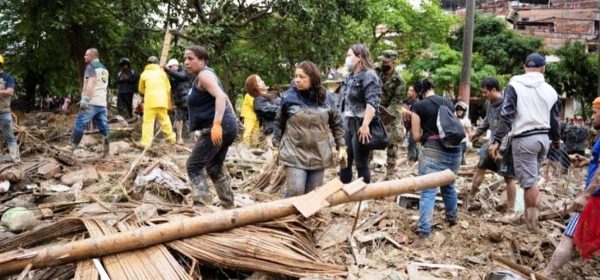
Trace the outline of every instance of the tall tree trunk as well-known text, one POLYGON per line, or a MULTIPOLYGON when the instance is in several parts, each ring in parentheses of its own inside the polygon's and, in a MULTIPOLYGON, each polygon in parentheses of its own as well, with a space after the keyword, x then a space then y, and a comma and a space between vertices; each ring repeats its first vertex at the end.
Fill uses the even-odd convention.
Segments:
POLYGON ((77 67, 77 74, 78 80, 80 84, 80 88, 84 87, 83 86, 83 81, 84 71, 86 64, 84 59, 84 55, 87 48, 85 44, 84 40, 81 35, 84 31, 81 26, 71 26, 71 27, 67 34, 67 38, 69 45, 69 49, 71 56, 77 67))

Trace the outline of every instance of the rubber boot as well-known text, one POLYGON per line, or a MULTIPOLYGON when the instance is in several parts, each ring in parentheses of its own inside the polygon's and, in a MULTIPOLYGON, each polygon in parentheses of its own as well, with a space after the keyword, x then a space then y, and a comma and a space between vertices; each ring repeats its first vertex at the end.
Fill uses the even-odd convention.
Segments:
POLYGON ((191 192, 194 203, 201 206, 206 206, 211 205, 212 197, 208 190, 208 186, 204 177, 204 175, 200 175, 200 176, 193 178, 191 184, 191 192))
POLYGON ((7 148, 9 149, 9 153, 11 158, 13 162, 17 164, 20 163, 20 157, 19 146, 17 145, 15 146, 7 148))
POLYGON ((110 143, 108 137, 104 137, 103 140, 103 156, 106 157, 109 155, 109 145, 110 143))
POLYGON ((223 176, 217 180, 213 180, 214 185, 222 207, 228 209, 234 208, 234 195, 231 187, 230 180, 226 177, 228 176, 223 176))

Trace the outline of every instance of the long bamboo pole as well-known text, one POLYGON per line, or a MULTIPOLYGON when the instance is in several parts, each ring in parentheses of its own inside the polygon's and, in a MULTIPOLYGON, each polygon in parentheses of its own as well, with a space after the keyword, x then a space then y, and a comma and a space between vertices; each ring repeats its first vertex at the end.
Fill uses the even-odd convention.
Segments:
MULTIPOLYGON (((268 221, 287 216, 297 212, 292 203, 296 199, 305 199, 305 195, 269 202, 256 204, 241 208, 233 209, 206 215, 182 219, 163 224, 141 228, 136 230, 80 240, 64 244, 49 245, 38 248, 17 250, 0 254, 0 276, 11 275, 22 271, 27 265, 32 264, 34 269, 52 266, 139 249, 175 240, 187 238, 208 233, 221 231, 246 225, 268 221)), ((449 170, 442 171, 417 177, 373 183, 351 196, 347 195, 343 190, 339 190, 327 199, 331 206, 349 202, 397 195, 445 185, 452 183, 455 179, 454 173, 449 170)))

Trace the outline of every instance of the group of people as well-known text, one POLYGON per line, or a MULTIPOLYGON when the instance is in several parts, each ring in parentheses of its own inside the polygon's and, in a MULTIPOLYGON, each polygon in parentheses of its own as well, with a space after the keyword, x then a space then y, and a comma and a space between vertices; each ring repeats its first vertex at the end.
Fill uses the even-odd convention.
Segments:
MULTIPOLYGON (((545 58, 535 52, 525 59, 524 74, 512 77, 502 94, 499 81, 490 76, 480 82, 481 93, 486 100, 486 115, 481 125, 473 129, 467 117, 468 105, 463 102, 454 103, 437 94, 431 80, 423 79, 408 88, 394 66, 398 55, 395 51, 385 51, 379 57, 380 65, 376 69, 367 46, 355 43, 346 51, 344 65, 348 72, 336 93, 327 90, 321 79, 321 72, 316 64, 308 60, 295 64, 293 81, 281 96, 271 93, 260 75, 252 74, 245 81, 246 94, 241 111, 245 128, 243 142, 250 145, 260 132, 270 137, 274 158, 287 168, 287 180, 284 195, 290 197, 307 193, 323 184, 325 169, 339 165, 339 180, 349 184, 354 178, 353 165, 358 177, 367 183, 371 182, 370 162, 373 149, 368 143, 378 140, 372 125, 386 115, 392 120, 384 124, 388 133, 386 178, 391 178, 395 173, 398 147, 407 135, 408 162, 419 162, 418 175, 449 169, 457 174, 468 143, 490 131, 488 141, 480 151, 480 158, 467 201, 477 193, 487 170, 505 177, 508 209, 514 209, 517 180, 524 191, 525 211, 518 219, 526 223, 525 231, 538 232, 540 170, 549 150, 560 149, 559 94, 544 80, 545 58), (465 129, 463 142, 450 146, 445 139, 445 129, 439 125, 443 112, 450 112, 465 129)), ((127 59, 122 59, 118 79, 119 109, 122 114, 131 114, 131 97, 136 90, 145 96, 141 146, 147 149, 152 143, 156 118, 167 141, 174 144, 181 133, 183 121, 188 121, 189 130, 198 132, 198 138, 187 161, 187 170, 194 202, 199 205, 210 205, 212 200, 206 176, 210 177, 223 208, 234 208, 234 194, 223 164, 228 150, 238 134, 238 120, 236 113, 215 72, 208 66, 209 56, 203 46, 187 47, 184 53, 184 71, 175 60, 169 61, 164 69, 159 66, 157 57, 150 57, 143 73, 138 78, 127 59), (171 107, 171 97, 177 109, 177 135, 173 131, 167 110, 171 107)), ((575 166, 590 165, 584 191, 574 201, 572 210, 584 212, 573 215, 565 233, 545 273, 552 274, 570 258, 576 245, 588 257, 600 249, 598 214, 600 207, 600 176, 595 176, 600 156, 600 140, 592 148, 593 159, 587 160, 584 148, 574 144, 572 161, 575 166)), ((81 100, 70 143, 73 150, 81 140, 86 123, 93 120, 104 137, 104 150, 108 152, 109 127, 107 121, 106 98, 109 72, 99 60, 99 52, 91 47, 84 55, 86 66, 81 100)), ((18 149, 11 128, 10 97, 14 92, 14 79, 3 71, 3 59, 0 55, 0 124, 11 154, 18 158, 18 149)), ((420 191, 417 246, 426 243, 432 233, 435 199, 437 188, 420 191)), ((453 183, 440 187, 447 225, 454 226, 458 221, 457 191, 453 183)), ((595 129, 600 129, 600 97, 593 102, 593 124, 595 129)))

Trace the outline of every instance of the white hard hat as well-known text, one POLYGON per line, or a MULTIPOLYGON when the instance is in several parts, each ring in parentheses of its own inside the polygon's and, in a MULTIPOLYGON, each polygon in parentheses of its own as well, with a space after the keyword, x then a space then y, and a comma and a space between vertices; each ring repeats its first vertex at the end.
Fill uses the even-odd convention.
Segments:
POLYGON ((166 66, 169 67, 175 65, 179 65, 179 63, 176 59, 172 58, 174 59, 170 59, 167 64, 166 66))

